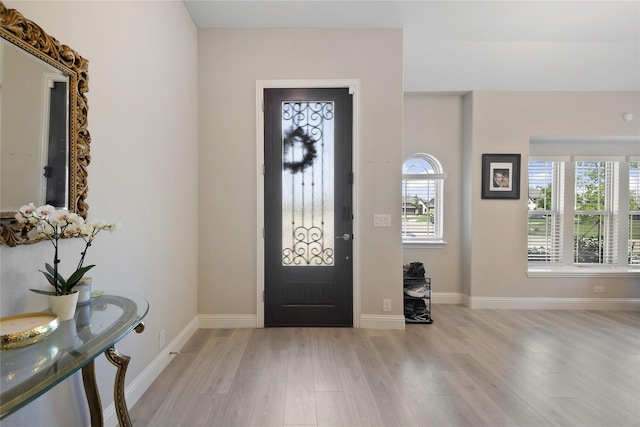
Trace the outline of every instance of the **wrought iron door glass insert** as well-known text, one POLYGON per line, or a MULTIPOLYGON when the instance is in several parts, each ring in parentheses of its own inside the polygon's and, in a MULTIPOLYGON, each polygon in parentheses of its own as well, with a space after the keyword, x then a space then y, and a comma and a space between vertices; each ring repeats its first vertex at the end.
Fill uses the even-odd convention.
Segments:
POLYGON ((283 246, 282 259, 283 266, 332 266, 334 262, 334 194, 334 102, 306 102, 282 102, 283 165, 282 170, 282 242, 283 246))

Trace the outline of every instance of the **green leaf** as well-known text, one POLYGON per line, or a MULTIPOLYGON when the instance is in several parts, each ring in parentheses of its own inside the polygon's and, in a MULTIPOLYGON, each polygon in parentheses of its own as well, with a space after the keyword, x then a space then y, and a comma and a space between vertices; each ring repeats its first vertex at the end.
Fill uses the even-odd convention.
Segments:
POLYGON ((56 277, 56 273, 55 268, 50 265, 51 264, 45 263, 45 266, 51 276, 51 278, 44 272, 43 272, 49 281, 58 291, 60 287, 61 288, 63 289, 67 286, 65 280, 62 275, 58 272, 56 277), (55 276, 57 280, 52 281, 53 276, 54 278, 55 276), (61 285, 59 285, 55 282, 57 282, 61 285))
POLYGON ((46 263, 45 262, 45 266, 48 272, 53 276, 56 274, 55 270, 50 264, 46 263))
POLYGON ((41 270, 38 270, 43 273, 43 274, 47 279, 51 285, 57 288, 57 285, 56 280, 55 280, 53 275, 41 270))
POLYGON ((63 286, 63 293, 67 293, 81 280, 85 273, 96 265, 90 265, 78 269, 70 276, 66 282, 65 286, 63 286))
POLYGON ((58 281, 62 287, 64 287, 66 286, 66 282, 65 280, 60 273, 58 273, 57 278, 58 281))
POLYGON ((45 291, 37 289, 28 289, 31 291, 35 293, 46 295, 55 296, 56 294, 56 292, 52 291, 45 291))

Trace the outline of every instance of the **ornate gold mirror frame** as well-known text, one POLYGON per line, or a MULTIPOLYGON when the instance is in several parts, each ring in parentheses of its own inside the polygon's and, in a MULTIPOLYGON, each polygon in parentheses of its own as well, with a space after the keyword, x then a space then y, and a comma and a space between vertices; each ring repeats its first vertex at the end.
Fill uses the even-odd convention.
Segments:
MULTIPOLYGON (((49 35, 34 22, 27 19, 15 9, 8 9, 0 0, 0 37, 31 54, 68 75, 69 81, 69 144, 68 151, 69 157, 68 184, 68 210, 86 218, 88 207, 85 201, 88 192, 87 177, 87 168, 90 162, 90 137, 87 127, 88 102, 85 94, 88 90, 88 61, 70 48, 49 35)), ((13 246, 29 242, 23 229, 14 219, 15 212, 0 212, 0 244, 7 244, 13 246)))

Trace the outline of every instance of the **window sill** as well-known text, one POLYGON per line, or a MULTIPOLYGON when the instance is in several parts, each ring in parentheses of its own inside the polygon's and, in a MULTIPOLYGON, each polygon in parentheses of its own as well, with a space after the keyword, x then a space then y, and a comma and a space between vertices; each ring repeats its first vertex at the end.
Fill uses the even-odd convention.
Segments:
POLYGON ((527 277, 609 277, 640 278, 640 266, 628 267, 614 267, 592 266, 559 266, 533 267, 529 266, 527 273, 527 277))
POLYGON ((443 241, 403 241, 403 247, 406 248, 416 249, 423 248, 444 248, 447 242, 443 241))

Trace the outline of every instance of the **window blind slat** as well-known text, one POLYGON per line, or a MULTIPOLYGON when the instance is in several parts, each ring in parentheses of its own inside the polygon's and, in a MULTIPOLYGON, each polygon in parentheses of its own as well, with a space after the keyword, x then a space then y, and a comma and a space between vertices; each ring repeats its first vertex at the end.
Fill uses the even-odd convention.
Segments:
POLYGON ((559 190, 554 191, 554 188, 560 189, 564 188, 561 184, 564 176, 563 163, 552 161, 538 161, 529 163, 529 187, 528 242, 528 262, 542 262, 554 264, 562 262, 563 232, 563 192, 559 190))
POLYGON ((631 159, 637 161, 631 161, 629 167, 629 217, 628 250, 628 265, 640 265, 640 163, 640 159, 631 159))

